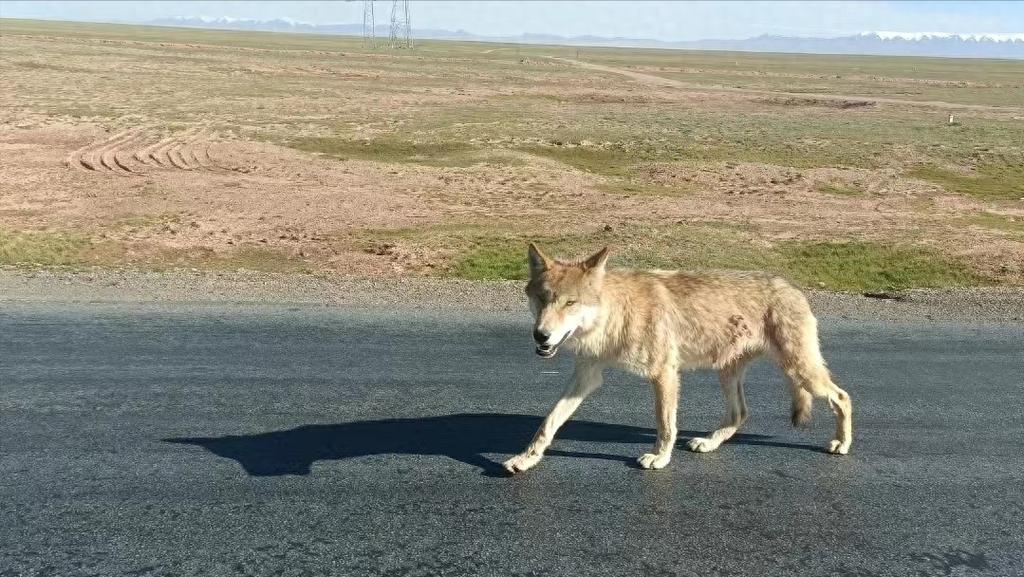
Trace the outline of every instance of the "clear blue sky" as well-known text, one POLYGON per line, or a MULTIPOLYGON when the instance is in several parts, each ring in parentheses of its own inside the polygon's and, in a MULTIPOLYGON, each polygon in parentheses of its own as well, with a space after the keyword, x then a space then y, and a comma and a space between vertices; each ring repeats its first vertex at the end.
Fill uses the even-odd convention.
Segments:
MULTIPOLYGON (((684 40, 711 38, 743 38, 764 34, 803 36, 836 36, 868 31, 978 33, 1024 33, 1024 1, 984 2, 960 1, 909 2, 905 1, 794 2, 767 1, 753 2, 641 2, 619 1, 585 2, 492 1, 416 1, 412 3, 413 28, 462 29, 482 35, 516 35, 522 33, 548 33, 566 36, 589 35, 684 40)), ((0 16, 7 17, 119 22, 142 22, 161 17, 226 17, 252 19, 288 18, 311 23, 361 23, 363 2, 274 1, 252 2, 212 1, 191 2, 171 1, 127 2, 8 1, 0 0, 0 16)), ((378 23, 390 12, 390 0, 377 0, 378 23)))

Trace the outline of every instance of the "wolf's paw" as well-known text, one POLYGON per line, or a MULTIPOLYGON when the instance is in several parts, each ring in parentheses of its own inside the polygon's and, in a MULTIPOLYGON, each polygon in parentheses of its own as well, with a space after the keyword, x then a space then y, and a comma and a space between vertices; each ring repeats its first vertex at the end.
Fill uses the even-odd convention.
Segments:
POLYGON ((697 437, 690 440, 687 444, 688 449, 694 452, 701 453, 706 453, 714 451, 719 447, 721 443, 717 442, 710 438, 697 437))
POLYGON ((843 442, 837 439, 831 441, 827 450, 829 453, 834 454, 845 455, 849 453, 851 442, 849 441, 843 442))
POLYGON ((512 474, 525 471, 536 465, 541 460, 541 455, 532 455, 527 453, 523 453, 515 456, 505 461, 503 464, 505 470, 512 474))
POLYGON ((668 454, 662 455, 647 453, 638 458, 638 462, 641 468, 646 469, 660 469, 665 467, 670 462, 671 456, 668 454))

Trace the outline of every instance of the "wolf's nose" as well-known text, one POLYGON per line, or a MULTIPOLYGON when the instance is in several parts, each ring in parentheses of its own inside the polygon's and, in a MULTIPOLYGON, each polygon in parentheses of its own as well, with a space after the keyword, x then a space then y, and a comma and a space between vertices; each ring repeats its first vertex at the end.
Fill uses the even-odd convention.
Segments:
POLYGON ((545 332, 539 329, 534 329, 533 336, 536 342, 540 344, 543 344, 547 342, 550 336, 550 332, 545 332))

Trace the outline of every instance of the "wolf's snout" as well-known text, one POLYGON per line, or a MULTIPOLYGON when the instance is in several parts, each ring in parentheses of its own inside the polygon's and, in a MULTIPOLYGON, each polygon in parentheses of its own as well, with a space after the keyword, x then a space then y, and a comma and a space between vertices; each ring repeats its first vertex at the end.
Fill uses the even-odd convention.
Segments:
POLYGON ((533 332, 533 337, 535 341, 539 344, 546 344, 551 336, 551 332, 546 332, 535 328, 533 332))

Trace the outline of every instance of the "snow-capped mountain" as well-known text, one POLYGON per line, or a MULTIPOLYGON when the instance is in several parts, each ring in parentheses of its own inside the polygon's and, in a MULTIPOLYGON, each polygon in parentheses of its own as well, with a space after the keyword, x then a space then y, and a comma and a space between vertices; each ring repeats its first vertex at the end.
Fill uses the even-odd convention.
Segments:
POLYGON ((948 57, 1024 59, 1024 33, 972 33, 896 32, 878 31, 834 38, 803 38, 765 35, 743 40, 709 40, 696 42, 694 48, 730 50, 810 53, 948 57))
MULTIPOLYGON (((1024 59, 1024 33, 962 33, 874 31, 833 38, 798 37, 769 35, 737 40, 715 39, 677 42, 631 38, 612 38, 593 36, 568 37, 546 34, 524 34, 512 37, 483 36, 464 31, 412 29, 415 38, 590 46, 643 47, 766 52, 916 56, 1024 59)), ((251 20, 200 16, 185 18, 168 18, 151 21, 152 25, 302 33, 357 35, 362 33, 362 24, 313 24, 289 19, 251 20)), ((388 25, 378 24, 375 31, 378 36, 386 36, 389 31, 388 25)))
POLYGON ((898 39, 916 41, 939 39, 958 39, 962 41, 991 42, 1005 42, 1024 41, 1024 33, 983 33, 961 34, 938 32, 908 32, 877 31, 861 33, 862 37, 877 37, 883 40, 894 40, 898 39))

